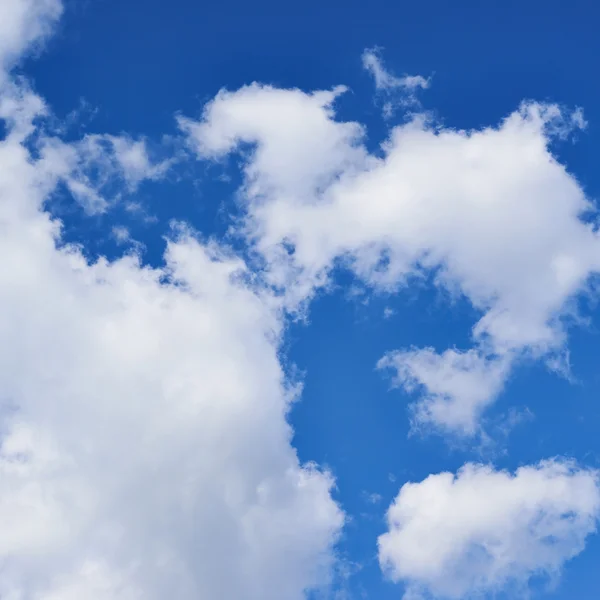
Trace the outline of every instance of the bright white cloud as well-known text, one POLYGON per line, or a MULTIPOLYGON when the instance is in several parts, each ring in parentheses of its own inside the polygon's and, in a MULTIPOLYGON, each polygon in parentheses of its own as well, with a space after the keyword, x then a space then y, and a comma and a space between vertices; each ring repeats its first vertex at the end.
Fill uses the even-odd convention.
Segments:
POLYGON ((285 419, 290 396, 277 357, 281 324, 279 310, 269 294, 248 286, 243 263, 215 246, 201 244, 183 232, 170 241, 164 269, 141 268, 134 257, 88 265, 77 249, 56 249, 60 226, 39 209, 65 167, 50 154, 32 162, 24 148, 10 137, 0 145, 0 255, 6 257, 0 273, 0 334, 5 342, 0 357, 4 419, 1 453, 0 518, 3 533, 0 554, 4 564, 0 592, 3 597, 44 598, 164 598, 167 593, 182 598, 302 598, 304 588, 325 582, 332 557, 331 548, 344 517, 330 496, 331 478, 312 467, 301 467, 290 444, 291 433, 285 419))
POLYGON ((281 323, 276 303, 244 283, 244 264, 215 247, 203 246, 185 234, 170 242, 165 270, 142 269, 133 257, 88 265, 75 248, 56 249, 59 227, 39 207, 57 180, 61 166, 49 156, 31 164, 24 148, 10 138, 0 146, 1 255, 7 258, 0 272, 0 331, 5 344, 0 359, 4 412, 1 458, 0 515, 3 533, 0 555, 5 562, 0 595, 23 594, 23 598, 163 598, 167 591, 179 598, 301 598, 304 587, 324 582, 331 559, 330 548, 344 519, 330 496, 331 479, 313 468, 301 467, 292 449, 286 417, 289 394, 276 356, 281 323))
MULTIPOLYGON (((285 418, 295 391, 283 374, 278 355, 283 322, 279 302, 268 289, 252 284, 245 263, 214 242, 201 243, 182 225, 171 234, 163 268, 142 267, 135 256, 89 264, 78 249, 61 243, 61 224, 42 209, 60 181, 93 200, 103 186, 85 170, 116 169, 125 186, 156 175, 143 146, 126 138, 87 138, 71 145, 45 136, 32 122, 46 112, 42 100, 14 81, 0 95, 0 115, 6 120, 8 135, 0 143, 0 328, 1 431, 0 458, 1 598, 25 600, 148 600, 214 598, 252 600, 301 600, 306 589, 326 583, 333 560, 333 549, 344 515, 331 497, 332 477, 314 466, 300 464, 291 444, 291 430, 285 418), (35 158, 25 144, 36 147, 35 158)), ((30 19, 39 20, 49 3, 12 2, 0 9, 15 5, 30 19)), ((12 47, 25 49, 28 37, 12 47)))
POLYGON ((200 157, 215 158, 236 150, 241 143, 255 145, 254 153, 246 154, 245 183, 240 195, 248 208, 244 231, 265 260, 268 279, 284 288, 291 306, 311 296, 335 265, 343 263, 373 288, 393 290, 428 272, 435 274, 435 284, 468 299, 482 317, 473 327, 474 349, 461 358, 456 352, 437 357, 452 388, 443 390, 429 375, 429 370, 411 368, 410 382, 420 381, 428 393, 417 413, 427 415, 431 423, 463 433, 474 432, 472 425, 501 388, 500 375, 509 373, 504 367, 525 353, 536 356, 555 354, 565 345, 565 319, 574 314, 577 294, 587 290, 588 278, 600 268, 600 243, 595 227, 582 218, 596 213, 577 182, 551 154, 549 144, 582 124, 580 111, 566 113, 554 105, 524 104, 497 126, 474 131, 446 129, 418 115, 404 125, 393 128, 383 147, 384 157, 370 155, 362 143, 363 128, 359 124, 336 121, 332 104, 338 92, 307 93, 253 85, 234 92, 223 92, 208 104, 200 121, 180 121, 200 157), (451 398, 451 402, 431 404, 431 398, 451 398), (488 393, 470 393, 483 382, 488 393))
POLYGON ((467 464, 457 474, 447 473, 431 475, 421 482, 405 484, 387 512, 388 531, 379 538, 379 561, 392 580, 404 582, 407 588, 406 598, 436 598, 461 599, 484 592, 495 592, 508 585, 525 586, 531 577, 543 575, 552 577, 559 573, 565 562, 583 551, 587 536, 595 531, 600 511, 600 491, 597 471, 584 470, 570 463, 547 461, 534 466, 521 467, 513 474, 476 464, 467 464))
POLYGON ((421 388, 426 391, 423 399, 414 405, 413 428, 434 424, 449 430, 459 430, 472 435, 477 431, 480 416, 488 403, 492 402, 502 389, 509 365, 505 359, 488 359, 475 350, 460 352, 450 348, 440 355, 430 348, 407 351, 392 352, 379 361, 378 367, 382 369, 391 369, 394 373, 394 383, 411 391, 421 388))
POLYGON ((26 50, 30 49, 32 45, 38 45, 44 41, 52 31, 53 26, 62 13, 62 0, 3 0, 0 4, 0 84, 5 83, 6 69, 19 59, 26 50))
POLYGON ((344 172, 363 160, 363 151, 352 146, 362 137, 363 129, 355 123, 338 123, 333 120, 334 114, 332 105, 336 98, 346 90, 342 87, 310 94, 254 84, 233 92, 221 91, 213 101, 206 106, 202 122, 179 116, 178 122, 183 131, 188 134, 191 145, 202 156, 214 159, 234 150, 242 143, 260 143, 247 166, 249 193, 255 197, 282 190, 296 194, 307 194, 309 199, 320 188, 329 186, 336 175, 344 172))

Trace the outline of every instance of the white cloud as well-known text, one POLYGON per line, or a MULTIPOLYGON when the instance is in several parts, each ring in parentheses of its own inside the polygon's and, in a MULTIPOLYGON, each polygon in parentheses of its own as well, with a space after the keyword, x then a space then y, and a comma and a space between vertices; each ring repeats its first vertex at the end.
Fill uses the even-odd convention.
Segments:
POLYGON ((398 77, 386 70, 381 59, 379 48, 372 48, 364 51, 362 57, 362 62, 363 66, 372 76, 375 82, 376 89, 387 97, 383 106, 384 116, 390 117, 395 109, 403 106, 405 107, 418 105, 416 92, 421 89, 427 89, 430 84, 430 80, 419 75, 414 76, 408 75, 398 77))
POLYGON ((134 140, 125 135, 118 136, 94 134, 86 136, 78 142, 66 144, 56 139, 51 140, 51 150, 64 156, 65 160, 70 163, 68 173, 65 177, 65 182, 71 192, 82 204, 87 211, 91 213, 104 211, 123 194, 123 186, 125 193, 133 194, 144 180, 157 181, 165 176, 173 161, 169 160, 154 162, 150 160, 144 139, 134 140), (116 187, 118 192, 110 191, 116 187))
POLYGON ((317 188, 329 186, 336 174, 344 172, 363 159, 362 150, 353 148, 353 143, 361 138, 363 129, 355 123, 335 123, 332 103, 346 88, 339 87, 331 91, 320 91, 313 94, 305 94, 297 90, 286 90, 254 84, 233 92, 221 91, 214 100, 206 106, 202 121, 198 122, 182 116, 178 120, 181 129, 186 133, 193 148, 203 157, 218 158, 235 149, 242 143, 266 142, 257 148, 247 169, 249 191, 254 196, 284 189, 294 193, 313 194, 317 188))
POLYGON ((14 64, 22 55, 27 50, 33 45, 42 43, 52 31, 54 25, 62 13, 62 0, 2 0, 0 7, 0 85, 4 84, 8 68, 14 64))
MULTIPOLYGON (((142 147, 127 138, 103 138, 68 144, 47 136, 32 122, 46 112, 42 100, 14 81, 0 93, 0 115, 7 121, 8 135, 0 144, 0 325, 1 434, 0 441, 0 560, 2 567, 0 598, 30 600, 147 600, 213 598, 244 600, 301 600, 306 589, 326 583, 334 558, 332 550, 345 517, 331 497, 332 476, 311 465, 301 465, 291 444, 292 431, 285 417, 294 394, 277 358, 283 325, 280 303, 269 290, 253 283, 244 263, 215 242, 200 243, 183 225, 170 236, 163 268, 142 267, 135 256, 89 264, 78 248, 62 244, 59 223, 42 209, 60 181, 81 185, 81 194, 100 199, 98 182, 85 169, 117 165, 123 186, 154 174, 142 147), (35 158, 25 147, 36 145, 35 158)), ((27 12, 34 5, 43 12, 48 2, 7 4, 27 12)))
MULTIPOLYGON (((157 180, 164 177, 174 160, 154 161, 149 158, 146 140, 135 140, 126 135, 120 136, 97 134, 87 136, 75 143, 66 143, 56 137, 41 136, 38 142, 40 152, 47 155, 53 153, 53 163, 62 163, 63 179, 70 191, 84 206, 89 212, 102 212, 113 199, 107 189, 124 182, 128 193, 134 193, 143 180, 157 180)), ((12 138, 24 141, 35 132, 34 119, 47 116, 49 111, 44 101, 30 89, 26 81, 12 79, 9 69, 28 51, 44 42, 50 35, 63 10, 61 0, 4 0, 0 7, 0 116, 10 126, 12 138)))
POLYGON ((164 177, 172 164, 171 159, 153 163, 149 158, 144 140, 133 140, 126 136, 89 135, 78 141, 65 142, 58 137, 44 134, 33 124, 35 120, 43 119, 49 112, 44 102, 24 84, 18 85, 14 83, 6 86, 0 96, 0 117, 8 124, 12 143, 29 142, 48 164, 52 164, 56 174, 86 211, 91 214, 104 212, 124 195, 133 194, 144 180, 156 181, 164 177))
POLYGON ((431 348, 392 352, 379 361, 378 368, 391 369, 394 373, 394 385, 405 387, 409 392, 421 388, 426 391, 424 398, 414 405, 413 427, 418 429, 420 426, 433 424, 454 431, 458 430, 472 435, 477 431, 480 417, 485 407, 495 399, 502 389, 509 366, 507 359, 489 359, 472 349, 464 353, 451 348, 440 355, 431 348))
POLYGON ((378 49, 369 49, 364 51, 362 57, 363 67, 373 76, 377 89, 384 90, 399 88, 411 89, 420 88, 426 89, 429 85, 429 81, 421 76, 412 76, 406 75, 402 77, 395 76, 385 69, 381 60, 378 49))
POLYGON ((547 461, 534 466, 521 467, 513 474, 476 464, 467 464, 457 474, 447 473, 431 475, 421 482, 405 484, 387 512, 388 531, 379 538, 379 559, 382 567, 394 581, 402 581, 407 587, 406 598, 430 597, 454 599, 470 597, 485 592, 495 592, 508 586, 525 586, 531 577, 543 575, 553 577, 559 573, 566 562, 583 550, 587 536, 595 531, 600 510, 600 492, 597 472, 579 468, 575 465, 556 461, 547 461))
POLYGON ((0 354, 3 407, 3 440, 0 452, 0 524, 3 532, 0 557, 4 564, 0 595, 22 594, 22 598, 163 598, 167 592, 180 598, 302 598, 304 588, 324 582, 332 559, 331 546, 343 521, 342 514, 330 496, 331 478, 311 467, 301 467, 291 446, 286 414, 290 395, 277 356, 281 322, 277 304, 269 294, 246 284, 244 263, 213 245, 203 245, 184 233, 170 240, 164 269, 141 268, 134 257, 88 264, 75 247, 55 248, 60 226, 39 208, 63 171, 50 154, 32 162, 24 148, 10 137, 0 145, 0 255, 6 257, 0 273, 0 333, 5 343, 0 354))
MULTIPOLYGON (((588 290, 589 277, 600 269, 600 241, 594 226, 581 218, 596 214, 575 178, 552 156, 548 145, 581 124, 580 111, 570 114, 553 105, 525 104, 494 127, 469 132, 444 128, 417 114, 408 123, 391 129, 382 158, 369 154, 362 143, 363 127, 357 123, 336 121, 332 103, 339 92, 308 93, 253 85, 234 92, 222 92, 206 107, 201 121, 182 119, 181 124, 200 157, 214 159, 236 150, 240 144, 254 144, 254 151, 246 153, 245 183, 239 194, 248 212, 243 230, 265 260, 267 279, 285 289, 289 306, 297 306, 328 280, 331 269, 341 262, 372 287, 391 291, 427 273, 434 274, 436 285, 468 299, 481 317, 473 327, 474 348, 462 359, 455 353, 440 355, 448 380, 462 383, 448 391, 430 389, 419 413, 429 415, 434 424, 462 433, 473 433, 472 425, 500 389, 498 366, 514 362, 524 354, 540 357, 558 354, 565 346, 565 320, 576 313, 576 295, 588 290), (453 397, 443 414, 429 409, 432 397, 453 397), (489 394, 462 394, 480 384, 483 377, 489 394)), ((427 371, 413 369, 412 381, 427 371)), ((426 389, 433 379, 427 376, 420 380, 426 389)))
POLYGON ((159 180, 164 176, 172 163, 170 159, 155 163, 150 160, 146 143, 144 139, 134 140, 127 136, 99 135, 85 136, 81 143, 84 148, 80 148, 80 153, 88 156, 90 160, 97 162, 100 157, 109 158, 112 162, 112 168, 119 171, 130 191, 135 191, 140 183, 144 180, 159 180))

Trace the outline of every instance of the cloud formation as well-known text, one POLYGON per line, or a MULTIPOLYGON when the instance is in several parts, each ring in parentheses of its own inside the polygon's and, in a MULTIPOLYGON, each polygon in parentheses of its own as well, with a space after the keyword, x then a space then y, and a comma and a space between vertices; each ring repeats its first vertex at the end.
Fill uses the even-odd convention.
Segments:
POLYGON ((380 360, 377 365, 379 369, 389 369, 394 373, 393 378, 394 385, 403 387, 410 392, 420 389, 426 391, 421 401, 413 405, 412 423, 415 428, 432 423, 451 431, 461 431, 468 434, 473 434, 477 431, 479 419, 486 406, 493 401, 501 391, 508 371, 507 361, 488 359, 475 350, 460 352, 454 349, 449 349, 440 354, 431 348, 400 351, 390 353, 380 360))
POLYGON ((532 466, 521 467, 513 474, 476 464, 467 464, 457 474, 445 473, 431 475, 421 482, 405 484, 387 512, 388 531, 379 538, 379 559, 382 567, 393 580, 405 582, 407 599, 429 598, 462 599, 484 593, 493 593, 509 585, 516 586, 520 593, 531 577, 543 575, 551 577, 560 572, 564 563, 582 551, 587 537, 595 531, 600 513, 600 490, 597 472, 580 468, 573 464, 557 461, 548 461, 532 466))
MULTIPOLYGON (((200 240, 186 224, 176 224, 170 232, 162 266, 146 267, 135 254, 88 262, 79 248, 63 243, 60 222, 45 210, 61 184, 90 212, 106 210, 111 199, 165 175, 171 161, 153 161, 144 139, 96 134, 68 144, 42 126, 50 109, 24 82, 11 79, 9 68, 49 35, 63 8, 58 0, 6 0, 0 31, 0 117, 7 127, 0 148, 0 336, 1 423, 0 436, 0 597, 12 600, 146 600, 214 598, 229 600, 302 600, 307 591, 328 583, 345 514, 332 497, 333 476, 315 465, 301 464, 292 445, 287 411, 298 390, 285 376, 278 357, 287 314, 302 310, 341 264, 376 291, 392 291, 430 274, 438 287, 467 298, 481 317, 473 327, 471 349, 391 349, 378 365, 392 370, 397 384, 425 392, 412 408, 415 422, 474 435, 485 410, 500 392, 512 365, 525 355, 551 359, 566 346, 566 322, 600 260, 594 210, 575 179, 553 158, 548 144, 584 124, 581 112, 568 113, 553 105, 525 104, 495 127, 469 132, 446 129, 418 115, 391 131, 380 156, 366 151, 363 125, 335 120, 334 102, 345 88, 307 93, 253 84, 234 92, 221 91, 198 119, 177 119, 189 145, 201 159, 218 159, 249 144, 240 194, 246 216, 238 230, 251 245, 251 267, 223 243, 200 240)), ((533 573, 556 574, 595 529, 600 508, 597 472, 558 460, 520 468, 514 475, 468 463, 457 474, 443 473, 403 486, 388 512, 388 532, 379 538, 379 561, 393 579, 404 582, 413 598, 423 594, 451 598, 526 583, 533 573)), ((379 89, 426 87, 419 78, 396 79, 365 54, 379 89)), ((129 232, 116 226, 112 235, 125 244, 129 232)))
POLYGON ((248 214, 242 231, 265 261, 268 280, 284 289, 291 305, 298 305, 326 282, 333 268, 342 264, 375 290, 393 291, 424 276, 432 276, 436 286, 468 300, 480 317, 472 329, 473 347, 440 355, 436 360, 444 366, 444 380, 433 381, 424 365, 433 363, 430 349, 395 352, 386 365, 399 367, 399 382, 420 383, 427 394, 414 413, 436 428, 473 435, 484 410, 500 390, 510 365, 524 356, 551 357, 565 350, 567 320, 577 314, 577 296, 589 292, 589 280, 600 268, 600 242, 595 224, 596 210, 575 179, 553 156, 549 145, 584 124, 580 110, 571 113, 553 105, 526 103, 495 126, 469 132, 445 128, 416 114, 407 123, 393 128, 382 147, 383 157, 368 153, 362 141, 365 129, 358 123, 336 121, 333 102, 342 90, 311 93, 253 85, 232 92, 223 91, 205 107, 201 120, 182 119, 179 123, 200 157, 212 159, 237 151, 241 144, 252 144, 255 151, 246 155, 244 187, 239 192, 248 214), (484 380, 487 392, 469 393, 484 380))

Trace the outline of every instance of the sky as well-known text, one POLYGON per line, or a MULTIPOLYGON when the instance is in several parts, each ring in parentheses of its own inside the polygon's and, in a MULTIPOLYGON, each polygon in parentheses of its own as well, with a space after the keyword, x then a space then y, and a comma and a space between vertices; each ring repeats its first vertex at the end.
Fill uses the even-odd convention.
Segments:
POLYGON ((599 300, 600 90, 594 75, 599 10, 587 2, 392 2, 199 3, 188 0, 1 0, 0 7, 0 553, 1 600, 320 600, 595 599, 600 585, 598 523, 600 517, 599 300))

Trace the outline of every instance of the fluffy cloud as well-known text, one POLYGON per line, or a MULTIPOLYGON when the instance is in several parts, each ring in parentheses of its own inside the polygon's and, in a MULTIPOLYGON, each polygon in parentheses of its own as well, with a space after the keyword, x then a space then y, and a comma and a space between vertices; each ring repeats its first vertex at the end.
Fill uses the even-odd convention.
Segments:
POLYGON ((506 361, 487 359, 474 350, 462 353, 450 348, 440 355, 430 348, 399 352, 392 352, 378 362, 379 369, 391 369, 394 373, 394 385, 405 387, 409 392, 421 387, 427 391, 422 401, 414 405, 413 427, 418 428, 424 425, 435 424, 449 430, 460 430, 470 434, 477 432, 479 419, 487 404, 493 401, 500 392, 509 366, 506 361))
POLYGON ((7 78, 7 68, 20 58, 24 51, 31 48, 32 44, 41 44, 52 31, 53 26, 62 13, 62 0, 3 0, 0 9, 0 86, 7 78))
POLYGON ((506 367, 525 354, 538 357, 554 355, 565 347, 565 321, 576 312, 576 295, 587 291, 589 279, 600 268, 600 243, 595 225, 595 210, 576 181, 553 156, 548 145, 584 124, 580 110, 570 114, 553 105, 525 104, 494 127, 465 132, 441 127, 419 114, 391 130, 380 157, 369 153, 361 141, 365 129, 357 123, 336 121, 333 104, 340 91, 311 93, 252 85, 233 92, 222 92, 206 106, 201 121, 184 120, 180 123, 200 157, 215 159, 250 143, 255 151, 246 154, 245 183, 240 195, 248 212, 243 230, 264 260, 268 280, 283 287, 292 306, 311 296, 336 265, 344 265, 375 289, 393 290, 425 274, 434 274, 435 285, 467 298, 481 316, 472 329, 474 348, 440 355, 436 360, 444 366, 444 384, 434 383, 427 368, 415 368, 432 361, 431 350, 420 356, 412 352, 396 353, 393 364, 412 376, 398 379, 423 385, 427 396, 415 410, 435 425, 462 433, 474 433, 474 424, 502 386, 500 379, 510 371, 506 367), (486 392, 471 393, 483 381, 486 392), (452 398, 442 405, 431 399, 452 398))
MULTIPOLYGON (((88 263, 78 248, 63 244, 60 223, 43 210, 61 181, 75 192, 74 181, 99 196, 104 181, 87 175, 109 166, 126 186, 156 174, 142 146, 126 138, 101 137, 68 144, 47 136, 35 125, 46 111, 44 103, 21 83, 10 82, 0 95, 0 115, 5 121, 8 135, 0 143, 0 328, 1 431, 0 458, 1 597, 13 600, 149 600, 207 598, 301 600, 306 589, 326 583, 333 560, 333 546, 345 517, 331 497, 332 477, 315 466, 300 464, 291 444, 291 430, 285 417, 296 390, 286 380, 277 356, 283 324, 280 303, 270 290, 257 284, 242 261, 214 242, 200 243, 184 225, 172 231, 162 268, 143 267, 136 256, 88 263)), ((49 3, 11 2, 1 10, 13 8, 28 22, 21 31, 44 33, 49 3)), ((10 47, 23 50, 33 34, 24 35, 10 47)))
POLYGON ((523 587, 532 576, 557 574, 568 560, 582 551, 587 536, 595 531, 600 510, 600 492, 597 472, 581 469, 570 463, 547 461, 535 466, 522 467, 512 474, 481 465, 467 464, 457 474, 445 473, 430 476, 420 483, 406 483, 387 512, 388 531, 379 538, 379 561, 392 580, 405 582, 407 589, 406 598, 464 598, 484 592, 494 592, 508 585, 523 587))

